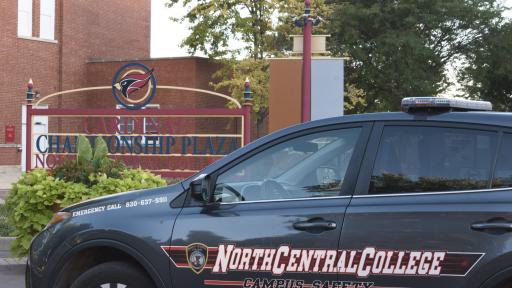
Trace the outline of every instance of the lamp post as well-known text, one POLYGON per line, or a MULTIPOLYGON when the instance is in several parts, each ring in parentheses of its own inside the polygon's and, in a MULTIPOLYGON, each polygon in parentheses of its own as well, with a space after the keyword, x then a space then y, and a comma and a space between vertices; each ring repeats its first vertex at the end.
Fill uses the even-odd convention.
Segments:
POLYGON ((26 124, 25 147, 25 171, 27 172, 31 170, 32 160, 32 150, 31 152, 32 146, 32 102, 36 93, 33 92, 33 82, 30 78, 27 84, 26 101, 26 124))
POLYGON ((301 122, 306 122, 311 120, 311 76, 312 48, 311 42, 313 26, 319 25, 321 21, 321 18, 312 16, 311 11, 311 0, 305 0, 305 11, 303 15, 295 18, 295 26, 303 28, 303 53, 302 86, 302 99, 301 122))
POLYGON ((249 77, 247 77, 244 84, 244 94, 243 111, 244 115, 243 122, 243 146, 244 146, 251 142, 251 122, 252 104, 253 106, 252 99, 253 101, 251 87, 249 77))

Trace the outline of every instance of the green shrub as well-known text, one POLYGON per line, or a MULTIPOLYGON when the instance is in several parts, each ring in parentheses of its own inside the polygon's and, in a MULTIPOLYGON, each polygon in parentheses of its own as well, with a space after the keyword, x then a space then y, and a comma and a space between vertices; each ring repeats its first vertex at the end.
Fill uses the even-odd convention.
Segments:
POLYGON ((90 175, 98 174, 102 175, 104 174, 109 178, 121 178, 121 172, 127 169, 123 162, 113 160, 107 157, 108 149, 106 142, 100 137, 96 137, 94 148, 90 145, 89 141, 85 136, 79 135, 77 142, 77 158, 72 161, 67 161, 54 169, 52 173, 56 178, 75 183, 82 183, 88 186, 92 186, 96 184, 93 180, 97 178, 90 175))
POLYGON ((37 169, 23 175, 13 186, 6 201, 7 215, 7 223, 15 228, 11 235, 17 238, 11 247, 12 253, 16 256, 22 256, 27 254, 32 238, 45 227, 55 212, 61 208, 79 202, 105 195, 128 191, 165 186, 166 182, 161 177, 140 169, 127 169, 124 164, 107 158, 106 144, 100 137, 96 138, 94 150, 86 137, 80 136, 78 142, 78 155, 76 160, 66 162, 52 171, 37 169))
POLYGON ((61 208, 79 202, 97 197, 121 192, 165 186, 166 182, 161 177, 139 169, 130 169, 120 172, 121 179, 110 178, 105 175, 94 174, 93 180, 96 184, 89 187, 82 183, 68 182, 54 177, 46 170, 37 169, 23 175, 13 186, 7 198, 6 205, 8 212, 7 223, 13 226, 14 230, 11 235, 17 237, 11 248, 13 254, 17 256, 26 255, 32 238, 45 227, 55 212, 61 208))
POLYGON ((167 184, 172 185, 172 184, 176 184, 181 182, 185 179, 181 178, 166 178, 166 180, 167 184))

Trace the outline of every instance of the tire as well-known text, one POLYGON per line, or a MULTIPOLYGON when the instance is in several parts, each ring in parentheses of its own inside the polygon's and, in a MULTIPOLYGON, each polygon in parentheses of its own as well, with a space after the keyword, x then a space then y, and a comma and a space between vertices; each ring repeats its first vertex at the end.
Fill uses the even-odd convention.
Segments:
POLYGON ((151 279, 135 265, 124 262, 108 262, 97 265, 91 268, 77 278, 70 287, 72 288, 154 288, 155 286, 151 279))

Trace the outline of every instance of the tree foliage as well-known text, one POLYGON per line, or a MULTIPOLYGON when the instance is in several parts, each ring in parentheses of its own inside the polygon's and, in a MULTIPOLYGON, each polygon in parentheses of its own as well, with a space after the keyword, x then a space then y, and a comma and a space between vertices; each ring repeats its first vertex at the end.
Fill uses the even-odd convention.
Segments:
POLYGON ((469 97, 491 101, 493 104, 493 109, 500 111, 512 111, 512 65, 512 55, 510 52, 512 45, 512 23, 509 22, 502 25, 495 27, 482 37, 473 42, 470 46, 465 69, 461 71, 459 78, 464 84, 464 90, 469 97))
MULTIPOLYGON (((304 0, 291 0, 287 1, 277 0, 233 0, 229 1, 223 0, 168 0, 166 6, 170 8, 180 4, 187 8, 187 12, 182 18, 170 17, 173 21, 188 23, 190 27, 190 35, 183 41, 182 46, 187 47, 191 54, 201 52, 211 58, 235 58, 239 56, 246 56, 253 59, 262 59, 266 56, 273 55, 282 55, 291 48, 289 36, 293 34, 301 34, 301 29, 295 27, 293 18, 304 14, 304 0), (241 48, 230 47, 229 43, 232 39, 246 44, 241 48)), ((322 0, 313 0, 312 4, 313 14, 318 14, 325 18, 329 17, 332 9, 322 0)), ((326 32, 325 26, 320 26, 316 32, 321 33, 326 32)))
POLYGON ((223 63, 222 68, 212 75, 214 80, 218 80, 218 82, 212 82, 211 85, 216 90, 227 91, 229 95, 238 100, 242 103, 244 99, 243 89, 246 78, 250 79, 253 102, 253 111, 260 114, 265 114, 268 106, 268 97, 266 97, 268 92, 268 83, 269 79, 268 70, 268 63, 266 60, 252 59, 247 59, 243 60, 228 60, 221 62, 223 63))
POLYGON ((166 5, 170 8, 180 3, 185 7, 191 6, 185 16, 181 18, 172 18, 176 21, 187 22, 191 25, 190 34, 184 41, 182 45, 189 49, 189 52, 193 54, 199 51, 207 55, 211 58, 224 57, 228 56, 233 58, 241 53, 240 49, 234 49, 228 45, 231 40, 237 40, 247 44, 244 48, 253 59, 262 59, 266 50, 266 38, 273 29, 272 17, 276 12, 278 0, 257 1, 249 0, 237 0, 233 1, 217 0, 169 0, 166 5))
POLYGON ((347 63, 346 75, 347 83, 355 85, 366 93, 367 111, 398 110, 403 97, 414 96, 437 95, 446 89, 448 82, 446 71, 447 65, 456 58, 465 56, 468 45, 483 35, 501 20, 502 7, 499 0, 430 0, 426 1, 406 0, 397 1, 355 0, 335 0, 330 2, 335 6, 329 27, 332 37, 330 46, 333 53, 339 56, 347 56, 351 58, 347 63))
MULTIPOLYGON (((239 100, 243 100, 243 85, 246 78, 250 77, 254 103, 253 107, 259 121, 268 114, 268 63, 264 58, 286 55, 291 49, 290 34, 301 34, 301 30, 294 25, 293 17, 299 16, 304 13, 304 4, 302 0, 292 0, 288 1, 272 0, 261 1, 247 0, 234 0, 230 1, 220 0, 169 0, 166 7, 173 7, 180 4, 187 8, 188 12, 181 18, 172 18, 173 20, 190 24, 190 35, 183 41, 182 46, 187 47, 190 54, 201 52, 209 57, 218 59, 222 67, 214 76, 211 85, 215 90, 226 93, 239 100), (245 44, 242 49, 229 46, 231 40, 237 40, 245 44), (241 57, 247 58, 240 60, 234 60, 241 57)), ((314 0, 312 6, 314 13, 327 18, 331 11, 324 0, 314 0)), ((316 32, 326 32, 325 28, 316 32)))
POLYGON ((353 114, 364 113, 367 105, 365 92, 361 89, 357 88, 354 84, 345 84, 344 101, 344 110, 345 114, 353 114))
MULTIPOLYGON (((280 1, 278 8, 279 14, 277 24, 273 36, 269 40, 272 42, 268 45, 273 49, 267 52, 271 55, 280 57, 288 54, 287 52, 292 50, 292 46, 291 35, 302 35, 302 28, 295 26, 294 18, 304 14, 304 0, 290 0, 288 1, 280 1)), ((312 15, 316 17, 320 17, 324 20, 319 25, 314 27, 314 34, 324 34, 328 33, 328 25, 333 9, 333 5, 327 4, 325 0, 316 0, 312 2, 312 15)))

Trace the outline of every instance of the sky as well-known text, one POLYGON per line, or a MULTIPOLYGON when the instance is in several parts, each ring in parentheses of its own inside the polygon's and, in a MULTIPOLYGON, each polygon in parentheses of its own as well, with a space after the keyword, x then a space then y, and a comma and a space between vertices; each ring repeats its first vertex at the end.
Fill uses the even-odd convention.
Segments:
MULTIPOLYGON (((174 57, 189 56, 186 49, 180 47, 180 44, 189 33, 187 23, 175 23, 168 18, 174 13, 175 17, 183 16, 186 11, 180 4, 172 8, 166 8, 165 4, 168 0, 152 0, 151 33, 151 57, 155 58, 174 57)), ((457 81, 456 72, 458 67, 448 67, 448 79, 452 83, 449 87, 441 96, 452 97, 459 95, 462 91, 460 85, 457 81)), ((506 7, 512 7, 512 0, 503 0, 506 7)), ((512 9, 504 13, 504 17, 512 18, 512 9)), ((241 43, 232 40, 231 44, 240 47, 241 43)), ((205 56, 200 53, 196 53, 196 56, 205 56)))
POLYGON ((186 49, 180 48, 179 45, 189 32, 187 26, 179 23, 173 23, 169 18, 174 12, 178 16, 185 14, 185 9, 179 5, 172 8, 166 8, 165 6, 166 0, 151 0, 152 5, 151 26, 151 58, 188 56, 186 49))
MULTIPOLYGON (((189 56, 187 49, 180 47, 180 44, 186 36, 190 33, 188 29, 189 27, 187 23, 178 23, 174 22, 169 19, 170 16, 178 17, 182 16, 186 13, 186 9, 179 4, 171 8, 164 7, 167 0, 151 0, 152 6, 151 31, 151 58, 174 57, 189 56)), ((243 43, 235 40, 228 41, 233 48, 243 48, 243 43)), ((196 56, 205 56, 204 54, 196 53, 196 56)))

